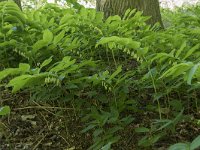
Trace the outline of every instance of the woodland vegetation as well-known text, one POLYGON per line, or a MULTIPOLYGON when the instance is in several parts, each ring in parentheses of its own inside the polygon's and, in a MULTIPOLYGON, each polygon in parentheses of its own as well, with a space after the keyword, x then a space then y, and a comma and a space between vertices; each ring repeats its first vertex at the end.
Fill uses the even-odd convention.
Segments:
POLYGON ((114 0, 97 1, 97 9, 85 8, 75 0, 70 0, 63 6, 48 3, 35 7, 24 5, 18 2, 1 0, 0 5, 0 127, 0 149, 27 149, 86 150, 111 150, 197 150, 200 146, 200 42, 200 5, 178 8, 174 10, 160 9, 158 0, 147 0, 142 3, 137 0, 118 1, 114 0))

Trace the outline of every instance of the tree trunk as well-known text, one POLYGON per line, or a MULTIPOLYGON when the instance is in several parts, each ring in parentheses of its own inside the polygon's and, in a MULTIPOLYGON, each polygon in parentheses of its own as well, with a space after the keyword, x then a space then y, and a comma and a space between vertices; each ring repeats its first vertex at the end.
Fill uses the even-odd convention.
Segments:
POLYGON ((18 6, 22 11, 21 1, 22 0, 14 0, 14 1, 18 6))
MULTIPOLYGON (((22 11, 21 0, 13 0, 18 6, 22 11)), ((6 1, 8 0, 0 0, 0 2, 6 1)))
POLYGON ((136 9, 140 11, 143 11, 143 14, 146 16, 151 16, 147 23, 154 25, 158 21, 163 28, 163 24, 161 18, 159 2, 158 0, 96 0, 96 10, 99 11, 103 11, 104 13, 105 18, 106 18, 113 15, 118 15, 122 17, 127 9, 136 9))

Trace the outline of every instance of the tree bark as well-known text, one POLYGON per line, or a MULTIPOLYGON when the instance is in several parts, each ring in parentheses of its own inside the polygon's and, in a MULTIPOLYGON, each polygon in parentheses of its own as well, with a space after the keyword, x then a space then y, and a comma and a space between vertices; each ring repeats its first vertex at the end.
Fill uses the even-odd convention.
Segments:
POLYGON ((151 16, 151 18, 146 22, 149 24, 154 25, 158 21, 163 28, 163 24, 161 18, 159 2, 158 0, 96 0, 96 10, 99 11, 103 11, 104 13, 105 18, 110 17, 108 16, 118 15, 122 17, 128 8, 129 9, 136 9, 140 11, 143 11, 143 14, 146 16, 151 16))
POLYGON ((21 0, 14 0, 14 1, 18 6, 22 11, 22 9, 21 0))

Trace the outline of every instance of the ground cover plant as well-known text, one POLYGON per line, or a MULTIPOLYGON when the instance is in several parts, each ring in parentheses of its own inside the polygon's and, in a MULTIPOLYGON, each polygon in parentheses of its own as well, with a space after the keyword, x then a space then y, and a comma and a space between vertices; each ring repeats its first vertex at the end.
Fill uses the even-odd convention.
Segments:
MULTIPOLYGON (((178 9, 174 12, 163 10, 165 29, 160 28, 159 24, 152 26, 145 24, 149 17, 142 16, 142 12, 136 12, 136 10, 127 10, 123 17, 114 16, 104 19, 103 13, 77 5, 67 8, 52 4, 48 4, 38 9, 29 9, 22 12, 14 2, 0 2, 0 61, 1 103, 0 116, 1 114, 0 131, 1 148, 6 149, 38 149, 52 149, 56 148, 63 149, 101 149, 105 150, 114 149, 163 149, 178 150, 189 149, 193 150, 200 147, 200 123, 199 106, 200 68, 199 59, 200 39, 199 6, 178 9), (45 140, 48 134, 41 137, 38 141, 34 142, 30 139, 18 145, 13 137, 17 137, 16 132, 24 132, 17 130, 12 131, 13 126, 10 125, 9 118, 14 110, 18 110, 13 103, 3 99, 11 97, 23 97, 23 101, 17 101, 27 106, 19 110, 30 109, 27 103, 35 104, 32 110, 37 112, 33 115, 24 115, 12 114, 19 117, 30 126, 29 130, 36 128, 36 124, 41 121, 43 117, 51 134, 59 131, 59 139, 50 137, 51 142, 45 140), (80 135, 80 143, 73 142, 69 143, 71 135, 66 129, 69 122, 71 131, 81 125, 75 133, 80 135), (59 126, 53 130, 49 121, 54 117, 59 126), (37 109, 38 107, 46 111, 39 115, 37 109), (57 142, 64 139, 65 144, 57 142), (53 116, 46 115, 47 111, 53 116), (61 136, 65 130, 66 134, 61 136)), ((21 111, 26 114, 31 112, 21 111)))

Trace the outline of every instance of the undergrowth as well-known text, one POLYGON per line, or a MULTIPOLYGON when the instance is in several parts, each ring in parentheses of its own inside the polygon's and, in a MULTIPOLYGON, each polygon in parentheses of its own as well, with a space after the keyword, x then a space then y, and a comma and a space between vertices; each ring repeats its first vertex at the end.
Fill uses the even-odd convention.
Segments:
MULTIPOLYGON (((116 16, 112 16, 105 20, 102 13, 98 12, 93 9, 88 9, 80 7, 76 8, 61 8, 52 4, 48 4, 43 7, 36 10, 27 10, 21 11, 16 4, 9 2, 0 2, 0 56, 1 62, 0 66, 1 70, 0 75, 1 86, 15 93, 23 91, 30 93, 32 99, 39 101, 64 101, 74 106, 85 125, 82 131, 84 133, 89 131, 93 131, 93 145, 88 149, 99 149, 106 150, 111 149, 112 145, 120 140, 120 136, 119 132, 124 130, 130 123, 137 124, 136 116, 146 112, 153 112, 155 117, 151 119, 151 124, 144 124, 135 129, 134 134, 143 135, 143 138, 138 141, 138 147, 149 148, 170 134, 176 134, 176 126, 181 122, 185 120, 192 123, 199 127, 199 118, 195 118, 194 114, 199 113, 199 109, 200 67, 200 46, 199 42, 200 38, 199 6, 177 10, 173 13, 168 10, 163 11, 164 16, 165 30, 161 29, 158 24, 152 27, 145 23, 149 17, 144 17, 141 12, 137 12, 134 10, 127 10, 123 18, 116 16)), ((187 149, 188 147, 192 150, 200 146, 200 137, 198 136, 192 143, 180 143, 172 146, 168 149, 187 149)), ((3 110, 2 116, 6 111, 10 111, 6 105, 3 110)))

